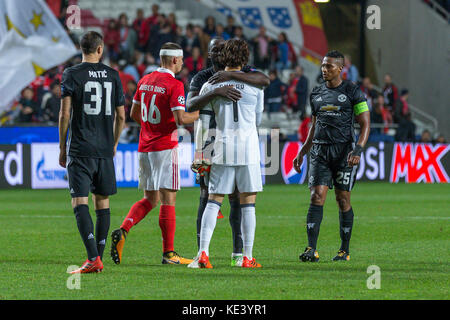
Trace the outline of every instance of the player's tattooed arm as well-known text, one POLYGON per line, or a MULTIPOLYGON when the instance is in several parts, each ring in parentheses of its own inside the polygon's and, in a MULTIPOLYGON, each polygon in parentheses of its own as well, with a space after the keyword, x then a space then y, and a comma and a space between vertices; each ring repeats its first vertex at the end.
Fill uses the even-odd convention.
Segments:
POLYGON ((301 168, 303 161, 304 156, 309 152, 312 146, 312 143, 314 135, 316 122, 316 116, 313 115, 311 121, 311 127, 310 129, 306 140, 295 159, 293 161, 293 165, 295 170, 299 173, 301 173, 301 168))
POLYGON ((59 159, 59 163, 62 167, 66 167, 67 156, 66 151, 66 140, 70 119, 71 108, 72 100, 71 96, 67 96, 61 99, 61 106, 59 114, 59 121, 58 125, 59 131, 59 144, 60 150, 59 159))
POLYGON ((212 76, 208 81, 212 84, 233 80, 244 82, 258 87, 263 88, 267 87, 270 83, 269 77, 265 74, 259 71, 243 72, 239 72, 219 71, 212 76))
POLYGON ((189 112, 197 111, 202 109, 215 98, 219 96, 229 99, 235 102, 241 98, 241 93, 232 86, 226 86, 220 87, 201 95, 200 96, 199 91, 189 91, 187 98, 187 103, 186 105, 189 112))
POLYGON ((355 166, 359 164, 360 160, 361 153, 363 149, 367 142, 370 132, 370 111, 366 111, 356 116, 356 119, 360 126, 360 133, 359 138, 354 150, 348 154, 347 161, 349 166, 355 166))
POLYGON ((125 123, 125 111, 124 106, 118 106, 120 107, 116 107, 115 121, 114 126, 114 142, 115 140, 114 147, 114 157, 115 155, 117 150, 118 142, 119 144, 119 139, 125 123))

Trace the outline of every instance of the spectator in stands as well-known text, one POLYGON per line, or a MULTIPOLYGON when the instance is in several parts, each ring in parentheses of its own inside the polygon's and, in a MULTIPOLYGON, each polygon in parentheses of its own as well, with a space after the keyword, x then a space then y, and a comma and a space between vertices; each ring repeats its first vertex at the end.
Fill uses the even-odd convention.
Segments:
POLYGON ((120 58, 130 60, 134 55, 135 49, 137 45, 138 41, 136 31, 128 25, 128 18, 126 14, 122 13, 119 17, 119 27, 120 41, 119 45, 120 53, 120 58))
MULTIPOLYGON (((371 111, 371 114, 370 119, 372 124, 376 124, 380 125, 384 123, 383 119, 382 106, 383 104, 381 104, 377 102, 379 100, 376 100, 371 111)), ((381 132, 381 128, 377 127, 375 128, 371 128, 371 134, 380 134, 381 132)), ((384 103, 384 99, 383 99, 383 103, 384 103)))
POLYGON ((141 77, 154 71, 158 69, 158 66, 154 57, 153 57, 151 53, 146 53, 144 59, 143 64, 141 64, 138 68, 139 71, 141 75, 141 77))
POLYGON ((400 94, 400 98, 396 101, 394 111, 394 122, 396 123, 400 123, 402 119, 407 117, 410 113, 408 102, 409 93, 408 89, 402 89, 400 94))
POLYGON ((56 81, 51 84, 50 89, 51 95, 46 101, 44 108, 43 120, 49 122, 58 123, 59 117, 59 113, 61 101, 61 95, 60 82, 56 81))
POLYGON ((139 35, 142 25, 142 24, 145 20, 144 15, 144 11, 142 8, 138 8, 136 11, 136 17, 132 24, 132 27, 135 31, 137 35, 139 35))
POLYGON ((171 29, 171 33, 174 35, 177 33, 177 29, 178 27, 176 19, 176 16, 173 12, 169 14, 167 18, 167 22, 169 25, 171 29))
POLYGON ((234 17, 231 15, 230 14, 227 18, 227 24, 225 28, 225 32, 232 36, 235 34, 235 27, 236 29, 234 17))
POLYGON ((194 26, 194 33, 199 41, 199 45, 200 51, 204 61, 206 61, 208 57, 208 48, 210 40, 210 36, 208 34, 204 33, 202 28, 198 25, 194 26))
POLYGON ((344 58, 344 66, 341 74, 343 79, 345 79, 353 82, 356 83, 359 81, 359 74, 358 70, 355 65, 352 64, 351 57, 350 55, 345 55, 344 58))
POLYGON ((194 31, 194 26, 191 24, 187 24, 185 34, 182 38, 181 42, 181 46, 183 49, 185 58, 190 56, 192 53, 192 48, 195 47, 200 47, 200 42, 198 38, 195 34, 194 31))
POLYGON ((135 121, 130 117, 131 106, 132 106, 134 96, 137 89, 137 82, 133 81, 134 80, 129 80, 126 85, 126 90, 124 91, 125 101, 125 106, 124 104, 126 117, 126 122, 131 122, 135 121))
POLYGON ((125 67, 128 65, 128 61, 121 59, 123 60, 117 61, 119 62, 113 61, 111 61, 111 67, 116 70, 118 71, 121 82, 122 83, 123 91, 124 93, 127 89, 127 85, 129 81, 134 81, 134 77, 133 76, 129 74, 124 72, 125 67))
POLYGON ((135 54, 129 60, 125 60, 127 61, 127 63, 123 71, 123 72, 131 75, 137 83, 140 79, 140 74, 138 70, 138 60, 141 54, 140 52, 136 51, 135 50, 135 54))
POLYGON ((445 138, 443 134, 439 134, 435 140, 432 142, 435 143, 443 144, 447 143, 445 138))
POLYGON ((311 118, 305 113, 301 113, 300 116, 300 120, 301 122, 298 131, 298 139, 301 143, 305 143, 306 140, 308 135, 311 124, 311 118))
POLYGON ((109 59, 113 60, 117 60, 119 57, 120 50, 119 46, 120 42, 120 34, 116 20, 112 19, 110 19, 108 23, 108 25, 104 35, 104 43, 107 50, 109 59))
POLYGON ((20 100, 19 101, 19 107, 20 111, 18 121, 22 123, 26 123, 35 122, 39 119, 37 119, 38 109, 38 104, 33 100, 34 96, 34 91, 29 86, 22 91, 22 96, 20 100))
POLYGON ((416 126, 412 120, 411 119, 411 113, 408 113, 402 117, 399 122, 395 138, 396 141, 407 142, 415 142, 416 138, 415 136, 416 126))
POLYGON ((298 77, 296 77, 296 73, 292 71, 289 75, 288 87, 287 87, 285 100, 287 106, 292 112, 296 112, 298 109, 298 99, 297 94, 295 90, 298 82, 298 77))
POLYGON ((384 96, 380 95, 377 98, 377 109, 379 109, 380 110, 384 125, 385 125, 383 132, 385 135, 388 131, 390 126, 393 122, 392 115, 389 109, 385 104, 384 96))
POLYGON ((198 47, 194 47, 192 51, 192 55, 184 60, 184 64, 188 69, 190 73, 191 78, 201 70, 203 69, 204 65, 204 60, 200 53, 200 48, 198 47))
POLYGON ((159 51, 163 44, 167 42, 174 42, 175 35, 176 31, 176 26, 174 30, 173 28, 169 18, 167 18, 163 15, 161 15, 159 32, 157 34, 158 39, 156 48, 157 52, 158 53, 154 52, 154 56, 158 56, 159 58, 159 51))
POLYGON ((189 91, 189 86, 192 76, 191 78, 189 69, 185 66, 184 65, 181 71, 176 77, 179 80, 183 83, 185 92, 185 94, 186 96, 189 91))
POLYGON ((285 69, 289 69, 293 67, 297 64, 297 58, 294 50, 292 45, 289 41, 287 37, 286 33, 282 32, 278 35, 277 52, 277 58, 276 67, 278 72, 279 72, 285 69))
POLYGON ((298 110, 301 114, 305 113, 308 96, 308 92, 309 88, 308 79, 304 76, 303 71, 304 73, 303 67, 299 66, 298 65, 295 69, 296 73, 296 76, 298 80, 296 84, 296 88, 295 91, 297 95, 297 108, 296 113, 298 110))
POLYGON ((146 51, 150 52, 156 59, 159 59, 159 52, 160 48, 164 42, 166 42, 166 39, 170 39, 170 27, 166 23, 166 19, 165 15, 161 14, 157 18, 157 23, 151 26, 150 33, 146 47, 146 51))
POLYGON ((212 36, 212 38, 214 38, 216 37, 224 39, 225 41, 231 38, 229 34, 225 32, 224 27, 222 24, 218 23, 216 26, 216 31, 212 36))
POLYGON ((237 39, 238 39, 242 40, 247 41, 247 39, 244 34, 243 32, 243 28, 240 26, 236 26, 235 29, 234 33, 234 37, 232 38, 237 39))
POLYGON ((431 143, 432 141, 432 139, 431 134, 429 130, 425 129, 422 133, 420 142, 423 143, 431 143))
POLYGON ((385 104, 391 111, 394 107, 395 100, 396 102, 398 98, 398 91, 397 87, 393 84, 391 75, 390 74, 386 74, 384 78, 384 82, 385 84, 383 90, 383 95, 385 100, 385 104))
POLYGON ((214 17, 213 16, 209 16, 205 18, 205 25, 203 29, 203 31, 204 33, 209 35, 212 38, 216 32, 216 22, 214 17))
POLYGON ((360 87, 361 91, 365 94, 369 108, 370 112, 373 108, 373 105, 378 95, 377 90, 373 89, 373 85, 369 77, 365 77, 362 82, 362 83, 360 87))
POLYGON ((279 112, 282 106, 282 98, 286 89, 286 85, 278 78, 277 70, 272 70, 269 72, 270 84, 265 90, 265 95, 264 95, 266 103, 268 106, 269 117, 270 117, 270 113, 279 112))
POLYGON ((253 47, 254 59, 254 63, 256 67, 263 70, 267 70, 270 65, 270 38, 267 36, 265 26, 260 26, 258 35, 252 39, 253 47))
POLYGON ((158 24, 159 11, 159 7, 157 4, 153 4, 151 9, 152 11, 152 15, 146 19, 141 23, 141 28, 139 34, 139 45, 143 48, 147 48, 150 35, 152 27, 157 24, 158 24))

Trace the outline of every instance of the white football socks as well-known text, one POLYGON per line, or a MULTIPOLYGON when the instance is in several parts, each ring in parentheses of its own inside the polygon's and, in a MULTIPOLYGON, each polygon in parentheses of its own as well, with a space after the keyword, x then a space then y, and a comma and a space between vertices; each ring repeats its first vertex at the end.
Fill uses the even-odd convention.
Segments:
POLYGON ((252 250, 254 241, 256 225, 255 204, 245 204, 241 206, 241 212, 242 216, 241 225, 241 229, 243 241, 243 256, 244 256, 251 260, 252 258, 252 250))
POLYGON ((199 255, 203 250, 209 257, 209 245, 216 225, 218 212, 220 209, 220 203, 213 201, 208 201, 202 217, 200 237, 200 244, 199 255))

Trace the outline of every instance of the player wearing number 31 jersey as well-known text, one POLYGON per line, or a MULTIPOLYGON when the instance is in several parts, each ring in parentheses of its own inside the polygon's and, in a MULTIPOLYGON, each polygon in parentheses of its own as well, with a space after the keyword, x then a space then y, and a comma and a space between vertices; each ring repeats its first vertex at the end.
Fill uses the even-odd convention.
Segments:
POLYGON ((124 100, 120 79, 117 71, 99 62, 103 52, 103 43, 102 36, 96 32, 88 32, 82 38, 80 43, 83 54, 82 63, 65 70, 63 74, 61 87, 62 99, 59 121, 59 129, 60 151, 59 161, 60 165, 67 168, 70 192, 72 199, 72 205, 80 234, 87 251, 88 258, 81 268, 73 271, 75 273, 82 273, 99 272, 103 270, 102 256, 110 226, 110 213, 108 196, 116 194, 116 184, 113 158, 125 119, 124 100), (88 201, 88 192, 92 192, 97 219, 94 232, 94 226, 89 212, 88 201))
POLYGON ((178 150, 177 125, 193 123, 199 116, 199 112, 185 113, 185 104, 184 87, 181 81, 175 79, 175 74, 181 71, 183 63, 183 52, 180 46, 174 43, 167 43, 162 46, 160 53, 161 67, 152 73, 143 77, 138 84, 131 111, 131 116, 141 127, 138 151, 139 169, 139 189, 144 190, 144 198, 134 204, 120 227, 112 233, 112 240, 111 257, 116 264, 121 263, 124 242, 127 235, 132 227, 138 223, 161 201, 159 220, 163 241, 163 264, 189 264, 193 260, 183 258, 174 251, 175 220, 175 209, 176 193, 180 188, 180 173, 178 165, 178 150))

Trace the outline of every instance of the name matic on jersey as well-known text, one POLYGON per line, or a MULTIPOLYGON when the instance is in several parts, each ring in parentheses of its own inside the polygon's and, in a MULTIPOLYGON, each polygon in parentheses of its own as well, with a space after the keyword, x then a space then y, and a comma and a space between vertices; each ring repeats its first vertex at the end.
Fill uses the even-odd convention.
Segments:
POLYGON ((89 77, 98 78, 106 78, 108 77, 107 75, 107 71, 105 70, 101 70, 103 71, 89 71, 89 77))
POLYGON ((165 94, 165 92, 166 88, 156 86, 152 85, 142 84, 139 89, 139 90, 144 91, 151 91, 153 92, 165 94))

